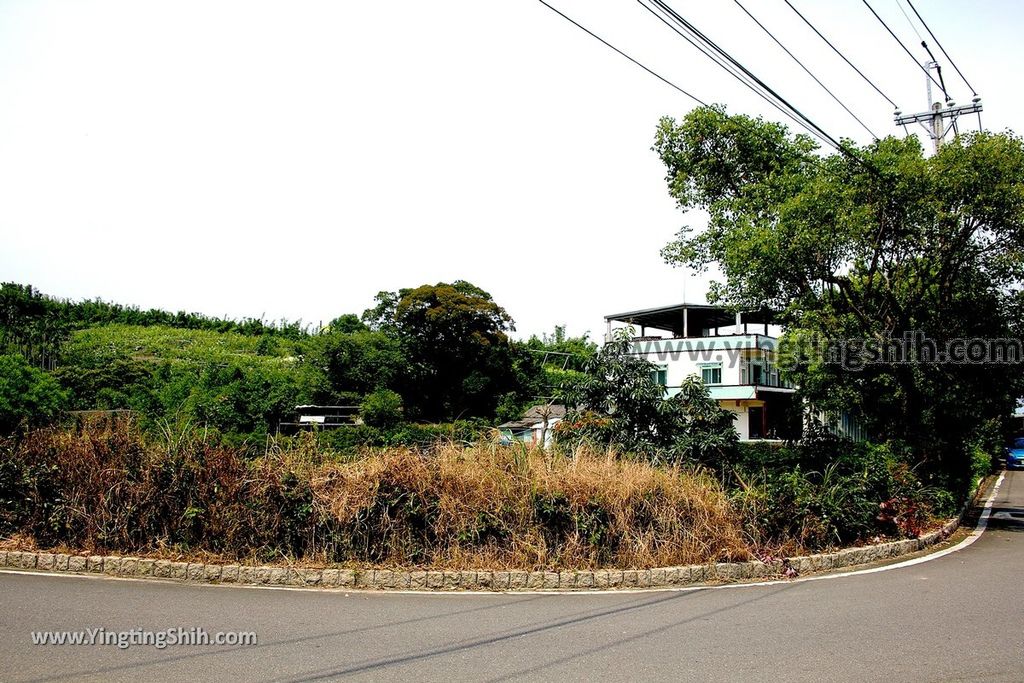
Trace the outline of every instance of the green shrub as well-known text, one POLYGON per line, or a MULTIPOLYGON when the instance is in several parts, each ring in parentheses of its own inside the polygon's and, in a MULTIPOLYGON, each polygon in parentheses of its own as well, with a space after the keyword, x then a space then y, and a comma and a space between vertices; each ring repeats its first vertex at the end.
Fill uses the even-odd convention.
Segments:
POLYGON ((924 485, 908 463, 906 455, 899 445, 856 444, 846 441, 835 441, 831 461, 826 462, 820 444, 786 447, 771 447, 749 444, 740 448, 739 460, 731 471, 732 499, 747 521, 747 528, 755 545, 777 546, 796 541, 800 547, 815 550, 846 544, 878 535, 918 536, 936 515, 949 513, 951 497, 947 492, 924 485), (815 462, 824 466, 812 468, 815 462))
POLYGON ((32 366, 21 355, 0 355, 0 435, 9 434, 23 426, 28 427, 46 424, 54 419, 66 405, 67 395, 52 376, 32 366))
POLYGON ((399 426, 383 435, 384 446, 407 446, 425 448, 435 446, 439 443, 458 443, 468 445, 478 441, 492 429, 484 421, 472 420, 460 420, 455 422, 445 423, 407 423, 399 426))
POLYGON ((977 445, 972 445, 969 447, 971 458, 971 466, 972 488, 977 487, 982 479, 992 473, 995 458, 992 453, 977 445))
POLYGON ((339 453, 350 453, 364 447, 382 446, 386 442, 380 429, 367 425, 354 425, 319 432, 318 437, 321 444, 339 453))
POLYGON ((387 389, 378 389, 365 397, 360 406, 360 413, 364 424, 381 429, 389 429, 399 424, 402 420, 403 416, 401 396, 395 392, 387 389))
POLYGON ((470 420, 447 423, 402 423, 387 429, 364 424, 320 431, 318 435, 321 444, 339 453, 350 454, 364 447, 377 448, 405 446, 423 450, 429 450, 441 444, 457 443, 465 445, 474 444, 488 435, 492 428, 483 422, 470 420))

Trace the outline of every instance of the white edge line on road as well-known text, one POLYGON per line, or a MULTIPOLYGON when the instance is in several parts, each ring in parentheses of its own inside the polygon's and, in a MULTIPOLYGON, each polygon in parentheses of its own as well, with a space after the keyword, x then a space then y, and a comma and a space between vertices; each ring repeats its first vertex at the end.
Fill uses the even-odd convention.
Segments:
POLYGON ((612 596, 621 594, 671 592, 690 592, 727 589, 739 589, 836 579, 899 569, 917 565, 932 561, 967 548, 980 538, 987 527, 994 501, 1005 476, 1002 471, 987 499, 975 528, 968 536, 954 546, 918 557, 886 565, 857 570, 808 576, 791 579, 775 579, 767 581, 714 585, 705 585, 674 587, 571 591, 546 590, 538 591, 426 591, 404 590, 367 590, 347 588, 304 588, 300 587, 228 584, 181 583, 157 579, 118 577, 100 574, 70 574, 0 569, 0 573, 52 578, 89 579, 102 579, 118 581, 156 583, 169 586, 185 585, 197 588, 218 588, 293 591, 307 593, 340 593, 354 597, 383 597, 391 595, 413 595, 423 597, 483 596, 504 597, 549 595, 580 596, 612 596))

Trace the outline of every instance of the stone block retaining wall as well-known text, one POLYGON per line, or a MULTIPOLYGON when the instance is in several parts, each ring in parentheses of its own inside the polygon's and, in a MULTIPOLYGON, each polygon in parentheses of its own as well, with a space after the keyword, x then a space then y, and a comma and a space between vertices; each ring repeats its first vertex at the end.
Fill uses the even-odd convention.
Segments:
POLYGON ((86 574, 91 573, 122 577, 172 580, 189 583, 210 583, 269 586, 314 587, 386 590, 391 589, 433 591, 443 590, 520 591, 547 590, 572 591, 629 588, 657 588, 683 586, 713 582, 730 582, 783 577, 788 564, 798 575, 855 566, 910 554, 944 540, 958 528, 960 518, 949 521, 940 529, 917 538, 769 562, 758 561, 682 566, 637 570, 551 571, 408 571, 384 569, 319 569, 279 566, 224 565, 115 556, 75 555, 28 551, 0 551, 0 567, 61 573, 86 574))

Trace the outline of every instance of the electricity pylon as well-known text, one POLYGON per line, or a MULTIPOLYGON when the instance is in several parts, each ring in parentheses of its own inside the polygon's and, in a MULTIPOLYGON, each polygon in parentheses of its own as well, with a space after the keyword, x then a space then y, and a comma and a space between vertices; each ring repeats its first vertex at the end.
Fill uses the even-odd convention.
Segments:
POLYGON ((929 61, 924 64, 928 77, 926 81, 930 111, 905 115, 898 109, 894 112, 894 119, 897 126, 903 126, 905 130, 908 124, 919 123, 924 127, 933 143, 935 152, 938 152, 942 142, 949 130, 953 130, 954 135, 958 134, 957 122, 960 116, 974 113, 978 114, 978 125, 981 130, 981 123, 980 112, 982 111, 981 98, 975 94, 970 105, 958 105, 947 95, 944 103, 937 101, 932 102, 932 94, 930 70, 934 68, 941 79, 941 69, 935 61, 929 61), (950 120, 950 127, 946 127, 946 120, 950 120))

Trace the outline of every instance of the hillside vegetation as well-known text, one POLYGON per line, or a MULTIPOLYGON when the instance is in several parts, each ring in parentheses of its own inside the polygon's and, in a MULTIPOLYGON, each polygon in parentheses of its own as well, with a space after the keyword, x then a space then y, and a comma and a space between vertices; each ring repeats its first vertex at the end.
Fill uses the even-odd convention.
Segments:
MULTIPOLYGON (((315 333, 297 323, 225 320, 182 312, 146 311, 100 301, 69 302, 47 297, 28 285, 0 284, 0 353, 10 356, 7 364, 27 366, 18 371, 21 390, 0 399, 0 423, 29 428, 46 424, 63 411, 133 410, 146 428, 158 429, 167 424, 198 424, 232 444, 262 444, 283 423, 294 419, 295 405, 308 404, 364 406, 368 425, 335 439, 337 447, 406 442, 423 436, 423 425, 458 421, 479 427, 516 417, 540 395, 549 395, 557 384, 571 378, 595 346, 583 338, 569 338, 558 328, 553 335, 521 342, 510 339, 511 317, 483 290, 462 281, 378 294, 375 306, 361 315, 343 314, 315 333), (29 406, 21 396, 35 396, 29 406), (37 384, 41 391, 24 390, 37 384)), ((447 431, 465 431, 467 426, 459 423, 447 431)))

